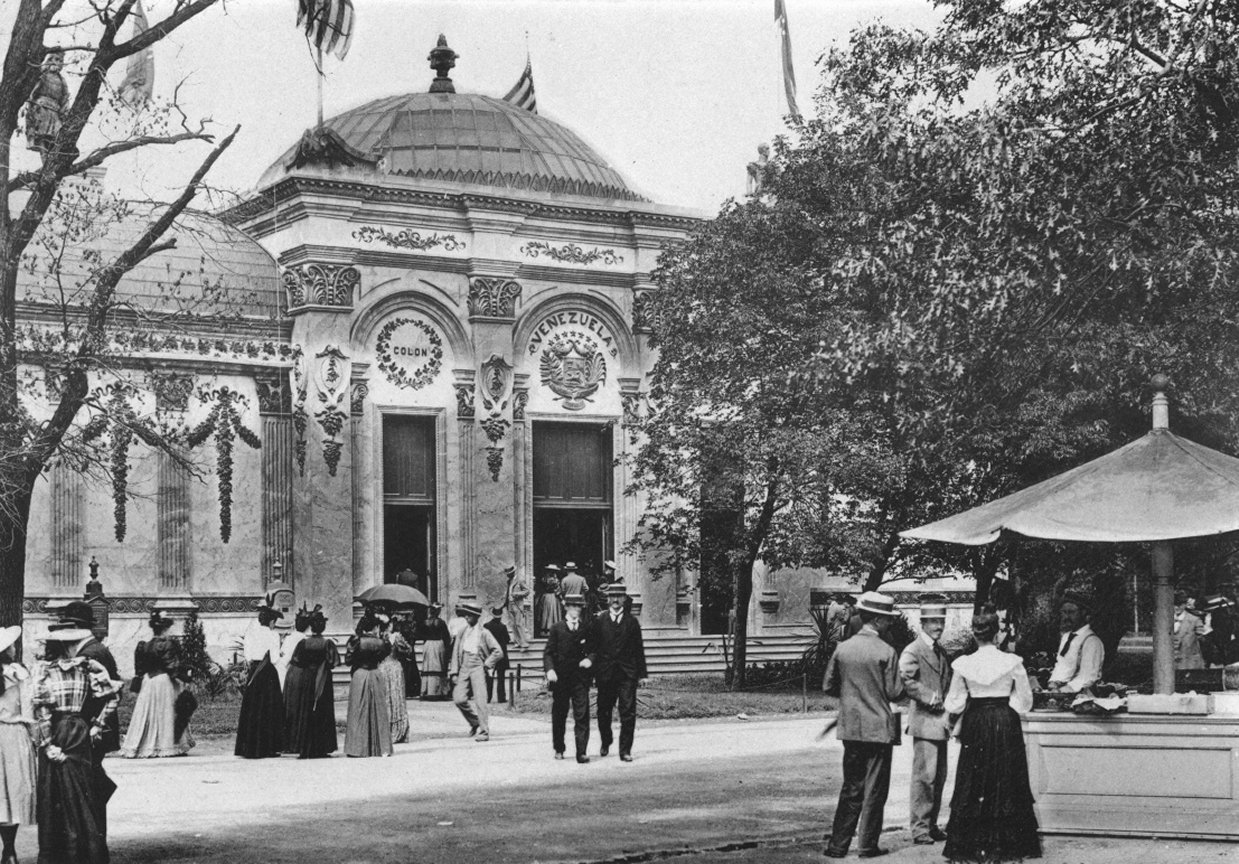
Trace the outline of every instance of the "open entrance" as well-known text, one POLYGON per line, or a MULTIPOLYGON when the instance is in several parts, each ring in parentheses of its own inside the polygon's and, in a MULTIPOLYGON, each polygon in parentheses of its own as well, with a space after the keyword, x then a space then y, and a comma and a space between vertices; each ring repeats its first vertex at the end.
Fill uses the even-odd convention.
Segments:
POLYGON ((538 636, 543 634, 547 621, 553 618, 559 602, 554 596, 559 584, 543 580, 545 566, 574 562, 593 588, 602 583, 602 562, 614 556, 612 460, 612 429, 608 426, 596 423, 534 422, 533 427, 533 545, 535 573, 535 625, 538 636))
POLYGON ((438 599, 436 521, 436 455, 435 418, 426 416, 387 414, 383 419, 384 559, 383 582, 405 582, 422 591, 431 599, 438 599))

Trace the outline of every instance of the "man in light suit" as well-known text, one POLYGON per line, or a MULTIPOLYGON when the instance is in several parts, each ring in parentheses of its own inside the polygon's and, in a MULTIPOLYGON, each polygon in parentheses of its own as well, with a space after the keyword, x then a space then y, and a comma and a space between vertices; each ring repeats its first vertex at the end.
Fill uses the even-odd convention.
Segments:
POLYGON ((897 615, 892 598, 876 592, 864 592, 856 605, 863 626, 856 635, 840 644, 829 660, 823 687, 827 694, 839 697, 837 736, 844 746, 842 787, 825 856, 844 859, 859 824, 859 858, 884 856, 888 851, 877 846, 883 823, 883 810, 888 796, 893 745, 899 743, 898 716, 891 711, 890 703, 904 699, 905 689, 898 667, 898 655, 882 638, 897 615))
POLYGON ((946 603, 944 595, 921 595, 920 625, 921 634, 903 650, 899 662, 899 671, 911 702, 909 732, 913 740, 913 762, 910 796, 910 825, 914 844, 926 845, 946 839, 937 824, 947 772, 947 743, 950 732, 950 720, 942 705, 950 684, 952 671, 948 659, 939 644, 946 622, 946 603))

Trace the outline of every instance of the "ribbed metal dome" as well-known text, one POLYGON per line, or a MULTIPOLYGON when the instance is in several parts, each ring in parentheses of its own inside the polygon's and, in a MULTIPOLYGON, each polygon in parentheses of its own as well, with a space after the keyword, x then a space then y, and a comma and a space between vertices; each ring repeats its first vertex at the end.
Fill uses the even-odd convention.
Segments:
MULTIPOLYGON (((503 100, 474 94, 419 92, 376 100, 327 120, 325 126, 376 167, 356 166, 345 170, 367 173, 384 173, 456 183, 570 194, 612 199, 645 200, 629 188, 623 177, 577 135, 560 124, 503 100)), ((297 149, 292 147, 265 172, 258 185, 262 189, 286 175, 297 149)))

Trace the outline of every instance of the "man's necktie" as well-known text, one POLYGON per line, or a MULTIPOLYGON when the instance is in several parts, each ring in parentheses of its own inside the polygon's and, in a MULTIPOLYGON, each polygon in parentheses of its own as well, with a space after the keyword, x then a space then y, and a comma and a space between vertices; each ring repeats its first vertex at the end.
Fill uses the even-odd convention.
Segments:
POLYGON ((934 642, 934 652, 936 660, 940 661, 944 658, 944 653, 940 646, 937 642, 934 642))
POLYGON ((1059 656, 1064 656, 1067 654, 1076 634, 1074 631, 1069 633, 1067 639, 1060 650, 1059 656))
POLYGON ((570 631, 575 632, 577 628, 575 622, 571 622, 573 623, 569 623, 569 627, 570 631))

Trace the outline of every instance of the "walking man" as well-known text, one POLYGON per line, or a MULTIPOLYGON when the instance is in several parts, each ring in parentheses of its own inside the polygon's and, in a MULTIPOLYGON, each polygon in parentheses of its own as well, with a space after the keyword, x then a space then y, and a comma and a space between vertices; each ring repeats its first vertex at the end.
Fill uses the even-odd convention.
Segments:
POLYGON ((503 611, 502 607, 496 607, 491 609, 492 617, 483 626, 495 639, 503 650, 503 659, 495 668, 493 674, 487 675, 487 702, 491 701, 497 684, 497 699, 499 703, 507 702, 506 687, 506 675, 510 667, 508 655, 508 646, 510 642, 510 638, 507 628, 502 622, 501 618, 503 611))
POLYGON ((590 762, 587 752, 589 733, 589 692, 591 669, 595 661, 597 647, 595 630, 582 615, 586 599, 579 593, 565 594, 565 620, 552 624, 544 652, 544 667, 548 686, 552 692, 552 742, 556 759, 564 759, 566 722, 569 703, 573 713, 576 761, 581 764, 590 762))
POLYGON ((503 651, 491 633, 479 624, 482 611, 478 605, 461 603, 456 606, 456 613, 463 618, 467 626, 455 637, 450 668, 454 702, 470 726, 470 735, 477 742, 489 741, 489 718, 486 697, 486 676, 488 671, 493 671, 503 658, 503 651))
POLYGON ((641 628, 632 615, 625 612, 626 589, 623 583, 613 583, 604 588, 610 607, 595 620, 598 631, 596 675, 598 722, 601 743, 600 756, 608 755, 613 738, 612 721, 613 711, 618 701, 620 721, 619 755, 622 761, 630 762, 636 722, 636 692, 639 681, 648 677, 641 628))
POLYGON ((925 594, 920 597, 920 635, 903 650, 899 662, 899 671, 911 703, 909 727, 913 748, 913 761, 910 796, 910 826, 914 844, 925 845, 944 840, 946 836, 937 825, 947 772, 947 743, 950 732, 949 715, 945 712, 943 702, 949 688, 952 672, 948 659, 939 644, 946 622, 946 600, 943 595, 925 594))
POLYGON ((837 736, 844 746, 843 781, 830 839, 824 854, 832 858, 844 858, 859 825, 859 858, 871 858, 887 854, 878 844, 883 824, 883 810, 888 795, 893 744, 899 743, 898 716, 891 711, 890 703, 904 698, 905 690, 895 651, 882 638, 897 615, 892 598, 876 592, 864 592, 856 605, 862 627, 855 636, 839 644, 829 661, 824 681, 824 692, 839 698, 837 736))

